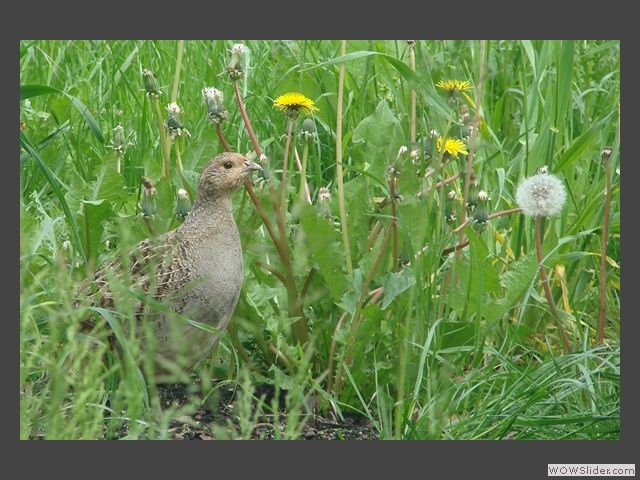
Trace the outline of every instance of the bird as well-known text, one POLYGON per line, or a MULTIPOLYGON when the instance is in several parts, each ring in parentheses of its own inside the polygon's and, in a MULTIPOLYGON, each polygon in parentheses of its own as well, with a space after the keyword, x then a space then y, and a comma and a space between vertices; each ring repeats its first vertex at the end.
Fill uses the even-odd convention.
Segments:
MULTIPOLYGON (((192 209, 178 227, 161 235, 143 240, 133 247, 124 259, 121 254, 103 264, 77 287, 75 306, 91 306, 114 311, 118 306, 118 293, 111 290, 111 278, 127 275, 133 288, 168 308, 158 308, 157 304, 136 296, 132 312, 127 311, 127 321, 122 321, 124 333, 129 333, 134 324, 143 349, 150 348, 143 332, 153 332, 154 350, 153 375, 156 382, 173 381, 185 373, 189 374, 198 367, 218 343, 219 336, 184 319, 203 324, 223 333, 228 325, 238 302, 242 285, 243 260, 239 232, 232 213, 232 195, 257 170, 262 170, 261 166, 238 153, 224 151, 208 161, 201 172, 192 209)), ((80 332, 93 334, 106 333, 109 346, 122 355, 122 348, 115 331, 93 314, 81 321, 80 332)))

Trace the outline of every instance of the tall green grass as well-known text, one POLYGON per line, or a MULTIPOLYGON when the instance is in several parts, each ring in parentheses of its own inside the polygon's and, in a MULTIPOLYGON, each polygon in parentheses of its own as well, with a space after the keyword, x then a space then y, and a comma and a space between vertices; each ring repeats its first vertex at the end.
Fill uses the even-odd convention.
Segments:
MULTIPOLYGON (((342 57, 340 41, 185 41, 182 53, 178 41, 22 41, 20 57, 21 179, 21 438, 166 438, 169 417, 188 414, 195 406, 174 407, 158 417, 156 389, 141 378, 149 356, 131 339, 131 357, 108 363, 79 361, 88 354, 100 357, 106 346, 87 348, 93 340, 76 335, 77 323, 89 311, 72 307, 75 285, 107 257, 139 240, 177 226, 175 199, 177 188, 194 187, 203 164, 223 148, 215 127, 208 120, 201 89, 213 86, 224 92, 229 117, 219 128, 232 151, 255 151, 226 71, 232 45, 243 42, 251 51, 250 67, 237 87, 266 162, 267 179, 257 179, 252 187, 264 217, 247 191, 238 192, 233 202, 245 254, 244 288, 233 320, 216 353, 201 370, 203 397, 210 395, 209 378, 225 379, 237 386, 243 406, 236 432, 220 426, 217 437, 247 437, 255 418, 247 407, 255 384, 266 382, 285 392, 291 418, 281 438, 294 438, 313 394, 322 412, 358 412, 370 418, 383 438, 450 438, 585 439, 620 438, 620 230, 619 151, 620 45, 618 41, 415 41, 415 72, 410 66, 410 46, 404 41, 348 41, 342 57), (543 220, 545 266, 555 304, 566 327, 573 353, 565 354, 541 281, 535 247, 535 221, 517 212, 493 217, 483 231, 469 226, 457 232, 464 205, 466 155, 440 168, 443 157, 428 138, 430 129, 451 137, 460 136, 458 104, 434 84, 441 80, 467 80, 474 88, 458 97, 479 120, 476 143, 468 142, 479 187, 489 194, 489 214, 516 209, 515 190, 520 181, 545 165, 563 181, 569 197, 560 215, 543 220), (298 91, 315 102, 318 141, 309 147, 306 174, 312 205, 298 197, 302 180, 290 156, 284 205, 279 204, 288 119, 272 105, 279 94, 298 91), (175 86, 187 131, 170 150, 170 176, 163 175, 163 152, 155 107, 144 91, 142 69, 153 71, 163 92, 160 101, 164 116, 175 86), (152 225, 140 214, 143 175, 157 184, 158 219, 152 225), (603 345, 597 343, 601 256, 606 254, 606 325, 603 345), (612 145, 610 231, 603 232, 606 171, 600 153, 612 145), (449 190, 456 191, 457 223, 447 224, 443 207, 449 190), (332 192, 328 218, 316 205, 321 186, 332 192), (122 156, 112 148, 118 124, 130 144, 122 156), (416 92, 416 142, 410 138, 412 90, 416 92), (276 210, 286 213, 275 242, 264 219, 277 227, 276 210), (338 109, 339 69, 344 67, 343 102, 338 109), (419 151, 417 160, 398 152, 402 146, 419 151), (337 158, 341 158, 343 188, 338 189, 337 158), (347 211, 343 222, 338 206, 340 195, 347 211), (301 324, 310 343, 298 343, 301 324), (179 82, 173 82, 180 57, 179 82), (346 239, 352 267, 347 268, 346 239), (453 252, 462 239, 469 245, 453 252), (435 183, 458 176, 447 185, 435 183), (291 278, 284 275, 290 260, 291 278)), ((122 288, 122 305, 107 320, 122 322, 135 295, 122 288)), ((302 156, 303 148, 294 134, 290 145, 302 156)), ((263 404, 263 408, 278 416, 277 407, 263 404)), ((293 126, 296 133, 305 115, 293 126)))

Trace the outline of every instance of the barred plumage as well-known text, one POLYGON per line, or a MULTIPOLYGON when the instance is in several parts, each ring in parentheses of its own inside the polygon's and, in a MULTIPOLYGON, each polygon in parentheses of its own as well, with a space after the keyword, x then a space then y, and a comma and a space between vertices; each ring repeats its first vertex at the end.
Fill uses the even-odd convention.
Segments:
MULTIPOLYGON (((242 254, 239 235, 232 213, 232 195, 259 166, 238 153, 225 152, 210 160, 202 171, 193 208, 179 227, 160 236, 144 240, 130 250, 126 267, 120 256, 103 264, 92 276, 81 284, 77 291, 76 307, 87 303, 107 309, 115 309, 118 300, 112 291, 109 281, 111 274, 118 276, 129 275, 132 287, 156 301, 166 304, 173 312, 222 331, 226 328, 237 304, 242 282, 242 254)), ((155 311, 141 301, 136 301, 132 319, 139 328, 141 322, 152 322, 157 348, 155 356, 155 378, 160 381, 174 378, 175 366, 179 365, 179 370, 188 372, 197 367, 217 343, 219 337, 187 322, 173 319, 161 311, 155 311)), ((82 332, 97 334, 95 318, 91 317, 82 322, 82 332)), ((108 333, 108 342, 118 350, 118 343, 113 333, 108 333)), ((133 322, 124 322, 125 328, 133 322)))

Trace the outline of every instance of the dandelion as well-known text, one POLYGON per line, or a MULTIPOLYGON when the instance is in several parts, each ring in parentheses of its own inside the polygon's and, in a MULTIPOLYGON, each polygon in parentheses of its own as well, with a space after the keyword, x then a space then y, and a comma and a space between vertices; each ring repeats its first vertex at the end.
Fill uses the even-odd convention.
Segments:
POLYGON ((321 187, 318 192, 317 203, 317 207, 320 212, 327 217, 331 217, 331 210, 330 206, 331 200, 331 195, 329 189, 326 187, 321 187))
POLYGON ((314 102, 302 94, 295 92, 291 92, 279 96, 274 102, 273 107, 278 109, 283 112, 292 120, 294 120, 298 118, 300 111, 304 112, 306 115, 310 115, 314 112, 320 109, 314 106, 314 102))
POLYGON ((244 44, 235 44, 231 50, 231 60, 227 67, 227 75, 232 81, 236 81, 244 77, 248 63, 250 51, 244 44))
POLYGON ((457 194, 453 189, 447 194, 447 198, 445 200, 445 220, 449 223, 454 223, 457 219, 457 214, 456 209, 458 202, 458 198, 457 194))
POLYGON ((202 90, 203 97, 207 105, 208 113, 208 119, 213 123, 217 125, 221 123, 230 116, 223 103, 224 97, 223 92, 213 87, 209 87, 202 90))
POLYGON ((457 158, 459 154, 463 154, 467 156, 468 152, 465 145, 461 140, 453 138, 447 138, 445 143, 443 142, 443 138, 439 137, 436 144, 436 147, 439 152, 452 157, 457 158))
POLYGON ((611 146, 605 146, 601 153, 601 156, 604 161, 608 161, 611 155, 613 150, 611 146))
POLYGON ((452 80, 446 80, 436 83, 436 87, 440 88, 446 91, 449 95, 449 102, 454 104, 461 103, 460 96, 460 92, 471 90, 472 87, 468 81, 452 80))
POLYGON ((178 200, 177 202, 176 213, 179 218, 182 219, 186 218, 192 207, 191 201, 190 201, 188 193, 185 189, 178 189, 177 196, 178 200))
POLYGON ((535 217, 549 217, 561 211, 566 201, 567 195, 562 181, 556 175, 545 173, 539 173, 523 180, 518 187, 516 191, 516 202, 525 215, 535 217))
POLYGON ((184 124, 182 122, 182 116, 184 112, 181 108, 177 103, 173 102, 167 106, 168 116, 166 126, 169 131, 170 136, 173 141, 176 136, 181 136, 183 132, 190 136, 189 132, 184 128, 184 124))
POLYGON ((480 190, 477 195, 477 204, 474 210, 473 218, 474 222, 473 226, 477 233, 481 233, 486 227, 489 219, 488 206, 488 202, 489 198, 487 193, 483 190, 480 190))
POLYGON ((146 69, 144 69, 142 73, 143 77, 144 86, 148 96, 154 98, 158 98, 162 93, 157 82, 156 75, 152 72, 146 69))
POLYGON ((539 273, 548 303, 552 313, 558 324, 558 328, 566 352, 571 353, 571 346, 557 309, 549 286, 549 282, 543 262, 542 239, 542 230, 541 225, 543 217, 549 217, 561 211, 567 196, 564 186, 559 178, 549 173, 546 167, 542 167, 536 174, 523 180, 516 190, 516 201, 525 215, 535 217, 536 221, 535 232, 536 248, 539 265, 539 273))
POLYGON ((475 173, 472 171, 470 176, 470 180, 466 206, 468 210, 473 211, 478 203, 479 187, 475 173))
POLYGON ((436 83, 436 87, 440 88, 452 94, 463 91, 468 91, 472 89, 471 85, 468 81, 452 80, 446 80, 436 83))
POLYGON ((124 134, 124 129, 121 124, 113 128, 114 134, 113 138, 109 147, 115 150, 119 155, 124 155, 128 147, 133 145, 133 143, 128 141, 127 140, 124 134))
POLYGON ((299 140, 301 144, 308 143, 314 143, 317 139, 317 135, 315 123, 312 118, 307 118, 303 121, 301 129, 299 133, 299 140))
POLYGON ((156 202, 157 191, 153 182, 149 178, 143 177, 144 190, 144 194, 142 198, 141 205, 141 210, 144 216, 148 217, 156 215, 157 211, 157 207, 156 202))

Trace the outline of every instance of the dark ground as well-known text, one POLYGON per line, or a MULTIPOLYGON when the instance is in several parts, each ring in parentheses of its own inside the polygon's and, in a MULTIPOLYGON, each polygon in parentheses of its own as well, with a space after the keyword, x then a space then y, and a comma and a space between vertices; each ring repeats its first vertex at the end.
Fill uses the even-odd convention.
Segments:
MULTIPOLYGON (((178 440, 215 440, 215 431, 233 424, 238 432, 238 419, 234 409, 238 394, 237 390, 225 384, 216 389, 216 395, 212 397, 214 401, 202 402, 200 393, 191 393, 185 384, 167 384, 158 386, 162 409, 176 404, 181 407, 190 402, 197 407, 192 414, 173 422, 169 430, 171 438, 178 440)), ((357 414, 343 413, 345 419, 341 421, 330 413, 323 415, 312 413, 307 422, 302 425, 299 438, 303 440, 363 440, 378 439, 379 434, 370 424, 369 420, 357 414)), ((283 430, 287 420, 287 415, 281 403, 277 424, 274 424, 274 416, 261 411, 251 430, 251 440, 266 440, 275 439, 275 428, 283 430)), ((253 397, 264 398, 264 403, 270 406, 275 390, 269 385, 258 386, 253 397)), ((259 403, 255 400, 252 404, 252 416, 259 403)))

